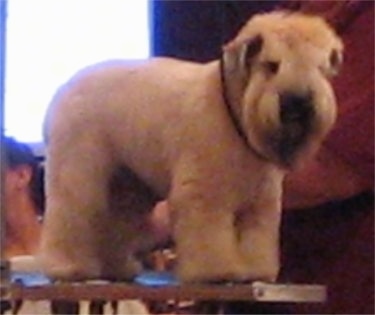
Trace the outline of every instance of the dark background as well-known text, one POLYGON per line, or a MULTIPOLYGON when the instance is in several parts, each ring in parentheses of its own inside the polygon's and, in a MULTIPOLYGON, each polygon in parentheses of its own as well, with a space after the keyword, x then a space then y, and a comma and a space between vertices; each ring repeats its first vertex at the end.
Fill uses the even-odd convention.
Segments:
POLYGON ((161 1, 155 0, 151 12, 153 21, 152 25, 153 37, 153 54, 157 56, 170 56, 190 60, 204 62, 219 58, 222 45, 232 38, 252 15, 257 12, 268 11, 275 7, 279 1, 192 1, 161 1))

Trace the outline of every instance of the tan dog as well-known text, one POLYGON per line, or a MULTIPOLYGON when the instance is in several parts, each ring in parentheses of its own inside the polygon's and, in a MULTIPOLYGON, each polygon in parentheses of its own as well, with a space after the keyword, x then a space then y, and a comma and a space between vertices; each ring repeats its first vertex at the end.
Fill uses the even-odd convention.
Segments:
POLYGON ((46 121, 47 157, 47 208, 41 255, 46 274, 61 279, 83 279, 94 278, 129 279, 141 269, 134 256, 140 247, 147 245, 150 229, 147 223, 148 214, 158 199, 167 199, 173 216, 173 231, 178 253, 178 275, 185 281, 238 280, 275 280, 279 267, 278 239, 282 196, 282 182, 286 171, 315 152, 335 121, 336 103, 328 78, 336 73, 342 58, 342 43, 324 21, 319 18, 284 12, 256 15, 224 49, 222 59, 203 64, 160 58, 135 63, 112 61, 92 66, 80 72, 58 92, 49 109, 46 121))

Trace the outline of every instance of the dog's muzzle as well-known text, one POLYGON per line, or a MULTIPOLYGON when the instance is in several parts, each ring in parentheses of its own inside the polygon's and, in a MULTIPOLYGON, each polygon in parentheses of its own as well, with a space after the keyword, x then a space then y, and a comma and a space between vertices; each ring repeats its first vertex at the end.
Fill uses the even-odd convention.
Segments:
POLYGON ((294 93, 286 92, 279 95, 279 117, 280 125, 276 142, 277 150, 282 161, 286 162, 293 158, 295 152, 305 143, 308 136, 311 131, 314 117, 314 113, 313 98, 311 93, 300 95, 294 93))
POLYGON ((279 96, 280 116, 280 120, 283 125, 296 124, 294 123, 305 125, 307 125, 313 116, 313 112, 312 97, 310 93, 302 96, 294 94, 288 93, 284 93, 279 96))

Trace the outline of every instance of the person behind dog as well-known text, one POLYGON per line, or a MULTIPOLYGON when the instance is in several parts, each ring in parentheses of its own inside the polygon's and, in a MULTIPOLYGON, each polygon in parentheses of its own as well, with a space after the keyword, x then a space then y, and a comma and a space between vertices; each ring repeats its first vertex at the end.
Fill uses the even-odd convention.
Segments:
POLYGON ((36 251, 38 247, 41 229, 41 222, 40 217, 44 208, 44 196, 42 178, 42 171, 37 159, 30 148, 26 144, 21 143, 10 137, 4 137, 4 158, 5 166, 4 179, 5 218, 6 232, 4 254, 5 258, 9 258, 22 255, 33 255, 36 251))
POLYGON ((374 1, 298 1, 300 10, 325 16, 338 32, 343 40, 345 47, 344 61, 340 74, 333 83, 338 101, 338 119, 334 128, 321 148, 317 157, 302 169, 290 174, 285 183, 284 208, 289 209, 303 209, 296 212, 285 211, 283 234, 283 277, 288 280, 321 283, 326 284, 329 291, 329 298, 324 305, 314 305, 314 309, 307 307, 293 310, 299 313, 321 313, 374 314, 374 147, 374 1))
POLYGON ((338 119, 334 128, 321 149, 319 156, 304 167, 301 171, 292 173, 287 180, 284 202, 285 208, 302 208, 321 204, 328 201, 344 199, 358 194, 364 191, 373 190, 374 176, 374 60, 374 2, 370 1, 291 1, 295 7, 304 12, 322 15, 331 23, 343 39, 345 46, 344 63, 339 75, 334 82, 334 87, 338 100, 338 119))
MULTIPOLYGON (((11 271, 34 271, 38 268, 33 256, 38 250, 40 235, 42 227, 41 219, 44 209, 43 173, 38 160, 34 155, 30 147, 10 137, 4 137, 2 150, 4 154, 3 166, 4 174, 4 206, 5 213, 4 217, 5 235, 2 251, 3 258, 9 260, 11 271)), ((47 309, 42 303, 34 302, 27 305, 27 313, 40 314, 48 314, 44 311, 47 309)), ((11 304, 7 301, 1 301, 1 314, 7 314, 7 311, 11 311, 11 304)))

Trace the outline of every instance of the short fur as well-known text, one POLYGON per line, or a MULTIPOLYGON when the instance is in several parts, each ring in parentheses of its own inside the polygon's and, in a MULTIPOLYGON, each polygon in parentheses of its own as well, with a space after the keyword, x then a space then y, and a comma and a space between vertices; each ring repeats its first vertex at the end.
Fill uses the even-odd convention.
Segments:
POLYGON ((178 258, 177 274, 183 281, 252 280, 275 281, 279 268, 278 242, 283 180, 286 171, 315 152, 335 121, 336 107, 334 95, 328 79, 337 69, 341 60, 343 45, 326 23, 320 18, 285 12, 276 12, 256 16, 247 23, 236 38, 224 47, 222 60, 201 64, 165 58, 159 58, 131 63, 118 60, 101 63, 82 70, 58 91, 47 113, 45 128, 47 143, 46 182, 47 187, 47 209, 40 256, 47 274, 53 278, 71 280, 105 278, 118 280, 132 278, 142 269, 135 256, 138 250, 148 245, 152 237, 147 221, 149 212, 159 199, 167 199, 173 222, 173 235, 176 242, 178 258))

